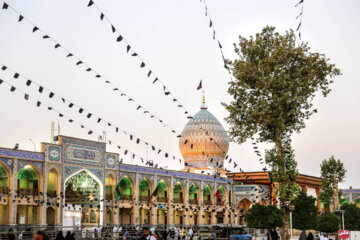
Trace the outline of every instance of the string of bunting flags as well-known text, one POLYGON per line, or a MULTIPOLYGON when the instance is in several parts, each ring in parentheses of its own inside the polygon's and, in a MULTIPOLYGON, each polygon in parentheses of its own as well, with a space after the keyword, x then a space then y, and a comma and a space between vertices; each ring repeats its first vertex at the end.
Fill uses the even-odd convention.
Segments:
MULTIPOLYGON (((51 40, 54 44, 54 49, 62 49, 66 54, 66 58, 70 58, 75 59, 75 63, 77 67, 84 66, 85 71, 91 73, 96 79, 103 80, 105 84, 111 88, 113 92, 118 93, 121 97, 126 98, 128 102, 131 102, 135 104, 135 111, 141 111, 150 118, 154 119, 158 122, 163 126, 167 128, 174 134, 178 137, 181 135, 173 128, 158 117, 132 97, 131 97, 112 82, 106 78, 92 67, 84 61, 82 60, 52 37, 39 27, 30 20, 23 15, 17 10, 5 2, 4 1, 2 9, 6 10, 10 9, 15 12, 18 16, 18 22, 26 21, 28 23, 32 26, 32 33, 40 32, 43 36, 41 37, 44 39, 51 40)), ((179 107, 183 105, 179 103, 179 107)), ((190 116, 187 117, 190 118, 190 116)))
MULTIPOLYGON (((35 104, 36 102, 36 107, 40 107, 42 106, 46 107, 49 111, 53 111, 61 118, 67 118, 67 122, 78 125, 80 128, 86 130, 88 135, 96 134, 97 136, 101 136, 103 135, 99 133, 79 122, 70 117, 69 117, 51 106, 39 100, 34 99, 35 104)), ((29 101, 30 101, 30 95, 24 91, 14 86, 10 83, 2 79, 0 79, 0 86, 3 82, 4 83, 10 86, 10 92, 13 92, 18 91, 24 94, 24 100, 29 101)), ((127 149, 124 149, 123 155, 130 155, 132 159, 138 158, 140 161, 146 165, 149 165, 149 162, 145 162, 145 158, 127 149)), ((110 145, 114 144, 118 149, 122 149, 121 145, 109 139, 108 142, 110 145)), ((120 163, 122 163, 123 159, 122 160, 121 158, 120 163)))
POLYGON ((219 39, 217 36, 213 20, 210 15, 208 11, 208 7, 206 1, 207 0, 200 0, 200 2, 202 2, 204 7, 205 17, 207 17, 209 21, 209 28, 211 29, 212 33, 212 39, 217 42, 217 45, 221 54, 222 60, 223 60, 224 68, 228 71, 231 82, 232 80, 232 75, 230 67, 227 64, 225 56, 223 50, 222 44, 221 44, 219 39))
MULTIPOLYGON (((1 70, 6 71, 11 71, 14 79, 23 79, 27 88, 34 84, 38 88, 38 92, 42 94, 47 94, 50 99, 58 97, 57 98, 64 104, 69 108, 77 109, 77 113, 81 115, 85 115, 89 119, 95 119, 97 123, 105 123, 106 126, 111 129, 116 133, 122 132, 124 135, 129 136, 129 141, 136 141, 137 144, 142 143, 146 145, 146 146, 150 146, 153 151, 157 151, 157 154, 164 153, 165 158, 169 157, 168 153, 162 149, 152 144, 148 141, 141 138, 128 131, 123 129, 116 125, 104 119, 104 118, 89 111, 83 107, 61 96, 54 91, 47 88, 33 80, 29 78, 1 63, 1 70)), ((172 156, 174 160, 178 157, 172 156)))
POLYGON ((302 22, 303 12, 304 0, 300 0, 295 6, 295 8, 301 5, 301 9, 300 14, 295 18, 300 20, 298 26, 296 30, 298 33, 299 38, 301 41, 301 30, 302 22))
POLYGON ((123 42, 126 46, 126 53, 138 59, 140 63, 139 67, 142 69, 146 69, 147 75, 148 78, 152 79, 152 84, 160 84, 162 88, 164 95, 169 96, 171 97, 172 101, 172 102, 177 103, 177 107, 183 110, 187 118, 190 119, 192 118, 188 111, 184 106, 179 100, 160 79, 155 73, 153 70, 148 67, 148 65, 143 59, 137 51, 133 50, 133 48, 130 44, 126 39, 123 34, 119 32, 119 31, 106 15, 104 13, 101 9, 95 2, 94 0, 89 0, 87 7, 91 7, 93 6, 98 10, 100 17, 100 21, 104 21, 108 23, 111 29, 112 34, 116 34, 116 42, 120 43, 123 42))

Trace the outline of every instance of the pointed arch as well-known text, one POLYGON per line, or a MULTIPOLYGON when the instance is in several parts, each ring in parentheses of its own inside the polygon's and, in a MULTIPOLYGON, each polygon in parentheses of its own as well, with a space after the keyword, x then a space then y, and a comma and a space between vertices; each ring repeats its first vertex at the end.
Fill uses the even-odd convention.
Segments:
POLYGON ((34 196, 38 195, 40 187, 41 187, 40 178, 40 174, 37 168, 35 167, 31 164, 28 164, 19 170, 17 177, 17 189, 21 195, 30 195, 34 196))
POLYGON ((48 198, 49 197, 57 197, 57 193, 59 192, 59 184, 60 182, 59 175, 58 171, 54 168, 51 168, 47 173, 47 178, 46 185, 47 183, 46 189, 48 198))
POLYGON ((213 191, 210 185, 208 184, 204 186, 203 193, 203 201, 204 205, 211 205, 212 203, 212 199, 213 191))
POLYGON ((9 186, 9 181, 11 172, 9 168, 2 162, 0 160, 0 193, 4 194, 8 194, 9 186))
POLYGON ((162 180, 158 181, 157 188, 157 201, 160 202, 166 202, 168 201, 169 183, 164 179, 160 179, 162 180))
POLYGON ((174 184, 173 193, 173 199, 174 203, 183 203, 185 198, 185 189, 186 189, 182 181, 178 181, 174 184))
POLYGON ((139 200, 142 201, 150 201, 150 199, 152 188, 152 182, 146 177, 144 177, 139 183, 139 200))
POLYGON ((118 185, 120 188, 120 199, 123 200, 131 200, 133 195, 134 183, 130 176, 126 175, 122 177, 118 185))
POLYGON ((216 194, 215 192, 216 200, 216 204, 219 205, 224 205, 226 201, 226 191, 223 186, 219 186, 217 189, 216 194))
POLYGON ((199 188, 196 183, 192 183, 190 187, 189 188, 189 200, 190 204, 198 204, 199 188))
POLYGON ((113 193, 115 189, 115 177, 110 173, 109 172, 106 176, 105 181, 105 198, 108 202, 109 201, 113 200, 113 193))

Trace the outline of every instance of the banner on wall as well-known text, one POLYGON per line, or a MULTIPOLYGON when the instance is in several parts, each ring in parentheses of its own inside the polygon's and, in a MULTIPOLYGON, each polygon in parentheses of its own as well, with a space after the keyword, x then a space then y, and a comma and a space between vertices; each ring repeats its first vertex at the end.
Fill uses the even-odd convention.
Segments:
POLYGON ((338 233, 338 239, 341 240, 350 240, 350 231, 346 230, 339 230, 338 233))

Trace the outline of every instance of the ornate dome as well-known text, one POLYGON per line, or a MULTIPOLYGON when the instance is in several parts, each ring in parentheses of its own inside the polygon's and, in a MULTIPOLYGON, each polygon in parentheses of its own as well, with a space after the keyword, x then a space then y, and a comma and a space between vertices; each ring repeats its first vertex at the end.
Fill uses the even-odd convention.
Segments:
POLYGON ((229 146, 229 140, 226 131, 216 117, 209 112, 203 102, 201 109, 186 125, 181 134, 181 137, 179 141, 179 146, 185 162, 189 164, 189 168, 206 168, 210 166, 218 169, 224 162, 224 157, 226 156, 229 146))

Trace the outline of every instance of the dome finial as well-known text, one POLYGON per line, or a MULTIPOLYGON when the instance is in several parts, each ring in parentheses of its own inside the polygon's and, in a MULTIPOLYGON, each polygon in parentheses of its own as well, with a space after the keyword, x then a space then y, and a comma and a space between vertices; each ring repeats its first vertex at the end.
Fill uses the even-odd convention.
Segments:
POLYGON ((202 94, 202 104, 200 108, 203 109, 207 109, 207 106, 205 104, 205 92, 203 89, 202 94))

